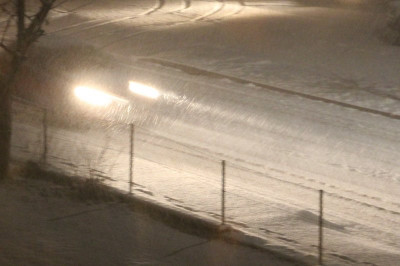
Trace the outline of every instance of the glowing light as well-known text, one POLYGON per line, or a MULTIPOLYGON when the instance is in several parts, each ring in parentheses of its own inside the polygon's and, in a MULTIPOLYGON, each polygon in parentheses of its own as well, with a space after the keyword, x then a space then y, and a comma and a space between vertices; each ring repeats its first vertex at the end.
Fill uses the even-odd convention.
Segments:
POLYGON ((150 98, 155 99, 159 97, 160 95, 159 91, 154 88, 135 82, 130 81, 129 83, 129 87, 130 91, 136 94, 144 96, 150 98))
POLYGON ((92 105, 99 106, 107 106, 112 103, 114 97, 108 94, 98 90, 92 88, 81 86, 77 86, 74 91, 76 96, 81 100, 92 105))

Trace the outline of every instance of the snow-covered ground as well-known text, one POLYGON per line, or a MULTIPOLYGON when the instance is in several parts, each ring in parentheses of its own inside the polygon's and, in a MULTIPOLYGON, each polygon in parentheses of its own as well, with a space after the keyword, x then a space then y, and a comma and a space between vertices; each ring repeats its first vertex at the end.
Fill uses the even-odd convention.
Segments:
POLYGON ((266 261, 274 265, 295 265, 268 253, 242 246, 229 244, 222 241, 204 238, 186 233, 172 228, 141 213, 133 212, 129 207, 122 203, 84 203, 68 198, 69 188, 46 182, 20 179, 11 183, 3 183, 0 187, 0 211, 2 215, 0 222, 0 245, 1 249, 0 258, 0 264, 4 266, 25 265, 164 265, 265 265, 266 261))
MULTIPOLYGON (((93 74, 97 81, 84 76, 92 71, 85 68, 67 75, 69 82, 86 82, 108 90, 115 83, 112 91, 131 100, 129 114, 116 114, 137 125, 135 172, 136 191, 205 216, 220 218, 220 160, 227 160, 227 217, 231 223, 248 232, 308 254, 316 254, 317 233, 318 189, 326 190, 325 209, 327 227, 325 231, 325 248, 328 264, 337 265, 352 264, 396 265, 400 259, 400 204, 400 141, 400 48, 386 44, 381 35, 386 23, 386 11, 379 1, 188 1, 120 1, 92 1, 77 10, 86 1, 71 1, 52 14, 53 18, 41 43, 45 47, 66 49, 73 44, 95 46, 100 55, 111 54, 115 68, 93 74), (152 102, 127 94, 125 87, 130 79, 149 84, 161 90, 162 96, 157 102, 152 102)), ((102 174, 120 180, 110 182, 127 189, 128 130, 119 128, 107 133, 92 129, 85 133, 54 129, 50 154, 54 165, 66 169, 68 163, 74 166, 106 161, 102 174), (113 146, 107 154, 97 161, 103 146, 113 146)), ((41 133, 30 126, 17 123, 14 140, 20 151, 32 151, 34 146, 28 143, 34 133, 39 140, 41 133)))

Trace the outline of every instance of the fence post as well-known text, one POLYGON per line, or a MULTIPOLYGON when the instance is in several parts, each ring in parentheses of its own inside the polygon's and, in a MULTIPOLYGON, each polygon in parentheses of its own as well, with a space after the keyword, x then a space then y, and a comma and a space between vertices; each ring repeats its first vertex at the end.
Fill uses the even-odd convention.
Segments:
POLYGON ((130 142, 129 161, 129 191, 130 195, 132 193, 133 181, 133 176, 134 150, 134 124, 132 123, 128 125, 130 126, 130 142))
POLYGON ((225 223, 225 169, 226 165, 225 160, 222 160, 222 178, 221 197, 222 195, 221 204, 221 222, 223 226, 225 223))
POLYGON ((46 108, 43 108, 43 118, 42 122, 43 130, 43 146, 42 161, 45 166, 47 163, 48 144, 48 113, 46 108))
POLYGON ((319 244, 318 249, 319 247, 318 258, 318 265, 323 265, 323 192, 324 192, 323 190, 319 190, 319 209, 320 207, 319 214, 319 244))

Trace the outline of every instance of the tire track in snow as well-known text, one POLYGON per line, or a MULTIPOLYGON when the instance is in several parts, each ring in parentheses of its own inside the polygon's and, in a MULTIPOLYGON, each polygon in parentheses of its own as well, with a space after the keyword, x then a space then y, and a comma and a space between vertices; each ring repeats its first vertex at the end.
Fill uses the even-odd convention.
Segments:
POLYGON ((218 22, 225 20, 230 17, 232 17, 241 13, 245 8, 245 6, 240 3, 242 2, 238 1, 238 3, 236 7, 236 10, 231 13, 225 15, 215 19, 211 19, 208 21, 220 21, 218 22))
MULTIPOLYGON (((207 19, 211 16, 214 15, 222 10, 225 6, 224 0, 217 1, 220 3, 217 7, 210 12, 202 16, 191 19, 184 21, 169 23, 170 24, 164 23, 150 24, 142 26, 143 28, 148 27, 158 27, 156 26, 164 27, 168 27, 187 24, 199 22, 201 21, 206 22, 216 22, 238 14, 242 12, 245 7, 239 3, 239 9, 232 14, 228 14, 218 19, 207 19)), ((139 30, 124 37, 120 39, 111 42, 98 48, 103 49, 113 45, 145 33, 150 32, 155 32, 161 29, 142 29, 144 30, 139 30)), ((170 12, 169 14, 178 13, 182 11, 191 7, 191 3, 190 0, 184 0, 185 9, 182 9, 175 11, 170 12)))
MULTIPOLYGON (((63 36, 68 36, 88 30, 102 26, 120 22, 125 20, 138 18, 144 16, 149 15, 161 9, 165 6, 165 0, 159 0, 154 7, 147 11, 143 13, 136 15, 113 20, 105 21, 102 19, 97 19, 76 24, 57 30, 48 33, 54 33, 79 27, 82 25, 88 24, 99 21, 103 21, 101 23, 90 25, 82 29, 69 33, 68 33, 63 36)), ((238 14, 242 12, 245 6, 242 5, 240 1, 238 1, 239 5, 239 9, 232 13, 217 19, 207 19, 211 16, 214 15, 222 10, 225 6, 225 0, 218 0, 219 4, 210 12, 202 16, 190 19, 190 18, 184 21, 169 23, 159 23, 149 24, 141 26, 142 28, 151 27, 168 27, 198 22, 198 21, 211 22, 216 22, 238 14)), ((101 50, 112 45, 139 35, 145 33, 154 31, 158 31, 160 29, 143 29, 130 34, 118 40, 111 42, 100 47, 101 50)), ((174 11, 168 12, 167 14, 179 13, 192 7, 191 0, 182 0, 182 8, 174 11)), ((88 39, 96 39, 97 36, 88 39)))
POLYGON ((75 24, 59 29, 49 32, 47 33, 50 34, 81 27, 79 26, 81 26, 89 24, 94 23, 94 25, 89 25, 83 28, 78 29, 78 31, 75 31, 70 33, 64 34, 66 35, 70 35, 78 33, 95 28, 102 26, 120 22, 126 20, 133 19, 149 15, 161 9, 165 4, 165 0, 158 0, 155 5, 148 10, 142 13, 136 14, 131 16, 127 16, 122 18, 108 20, 104 21, 104 19, 95 19, 75 24), (95 22, 101 22, 99 23, 95 24, 97 23, 95 22))
MULTIPOLYGON (((220 20, 236 15, 240 13, 244 10, 245 6, 242 2, 242 1, 238 0, 237 3, 238 7, 237 8, 233 13, 225 15, 217 19, 207 19, 210 17, 218 13, 224 9, 227 5, 225 1, 226 0, 217 0, 219 3, 214 9, 207 13, 198 17, 196 17, 190 20, 190 22, 201 21, 208 21, 212 22, 213 21, 220 20)), ((182 0, 183 2, 184 7, 180 10, 175 11, 175 13, 178 13, 182 11, 191 7, 191 1, 189 0, 182 0)))
MULTIPOLYGON (((181 0, 181 7, 175 10, 164 13, 167 14, 171 14, 178 13, 190 8, 191 6, 191 0, 181 0)), ((160 0, 159 7, 157 10, 152 11, 148 11, 145 15, 147 15, 153 13, 158 10, 162 9, 162 7, 166 5, 165 0, 160 0)))
MULTIPOLYGON (((60 10, 62 9, 56 10, 58 9, 52 9, 55 11, 61 13, 66 13, 70 14, 73 13, 78 10, 84 7, 92 5, 96 0, 93 0, 89 2, 81 5, 77 7, 70 9, 66 9, 60 10)), ((60 8, 62 8, 61 6, 60 8)))
MULTIPOLYGON (((172 14, 179 13, 191 7, 191 0, 182 0, 182 6, 176 10, 171 11, 163 14, 172 14)), ((171 26, 183 23, 186 23, 186 21, 184 22, 163 23, 160 23, 162 22, 149 24, 142 25, 138 28, 142 28, 154 26, 171 26)), ((139 16, 145 16, 153 13, 158 10, 160 10, 166 5, 165 0, 158 2, 160 3, 155 5, 160 8, 156 10, 152 9, 152 10, 146 12, 139 16)), ((151 30, 139 30, 131 34, 136 37, 136 33, 140 33, 139 34, 150 31, 151 30)), ((86 39, 87 40, 97 39, 95 38, 98 36, 94 36, 94 37, 86 39)), ((117 33, 121 31, 122 30, 119 30, 115 31, 111 31, 109 32, 117 33)), ((127 39, 128 39, 130 35, 126 38, 127 39)), ((107 46, 102 46, 105 47, 107 46)))
POLYGON ((190 21, 194 22, 197 21, 204 20, 209 17, 213 15, 214 15, 222 10, 225 6, 225 0, 217 0, 218 3, 216 5, 214 9, 213 9, 209 12, 205 14, 195 18, 190 21))
POLYGON ((181 7, 178 9, 167 13, 169 14, 178 13, 190 8, 191 6, 191 0, 180 0, 182 1, 181 3, 181 7))
POLYGON ((165 0, 157 0, 154 6, 154 7, 149 10, 145 12, 140 14, 141 15, 142 15, 146 16, 151 14, 161 9, 165 4, 165 0))
MULTIPOLYGON (((101 23, 90 25, 82 29, 69 33, 65 34, 66 36, 71 35, 78 33, 95 28, 131 19, 133 19, 150 15, 162 9, 166 4, 165 0, 158 0, 155 5, 149 10, 139 14, 131 16, 123 17, 123 18, 106 21, 102 19, 97 19, 84 22, 76 24, 57 30, 48 33, 53 33, 79 27, 83 25, 93 23, 98 21, 102 21, 101 23)), ((182 12, 184 10, 188 9, 192 6, 191 4, 191 0, 182 0, 182 7, 177 10, 165 13, 170 14, 182 12)), ((158 23, 154 24, 148 24, 141 27, 157 26, 161 26, 165 25, 167 26, 171 26, 171 24, 165 24, 158 23)), ((179 22, 174 24, 182 23, 184 22, 179 22)), ((142 31, 139 32, 142 33, 142 31)))
POLYGON ((51 34, 60 32, 72 29, 82 27, 80 26, 89 25, 82 29, 78 29, 78 31, 75 31, 70 33, 64 34, 66 35, 70 35, 76 33, 78 33, 82 31, 100 26, 101 26, 118 22, 125 20, 132 19, 138 17, 138 15, 133 15, 135 16, 129 16, 117 19, 113 19, 105 21, 103 20, 105 19, 95 19, 82 22, 58 29, 53 31, 47 32, 47 34, 51 34), (100 22, 99 24, 95 24, 96 22, 100 22), (90 25, 88 24, 94 23, 94 25, 90 25))

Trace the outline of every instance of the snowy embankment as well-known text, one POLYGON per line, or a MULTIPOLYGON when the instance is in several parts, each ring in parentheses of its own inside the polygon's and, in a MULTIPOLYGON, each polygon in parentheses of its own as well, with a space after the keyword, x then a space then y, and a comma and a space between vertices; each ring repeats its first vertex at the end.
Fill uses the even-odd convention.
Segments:
POLYGON ((229 244, 223 241, 186 233, 177 225, 174 229, 140 212, 132 210, 128 204, 113 202, 104 202, 78 201, 70 196, 72 191, 70 187, 48 181, 44 181, 19 178, 11 182, 0 183, 0 211, 1 215, 0 224, 0 264, 4 266, 23 265, 160 265, 192 265, 194 259, 197 265, 265 265, 266 262, 275 265, 289 266, 295 264, 272 254, 239 245, 229 244))

